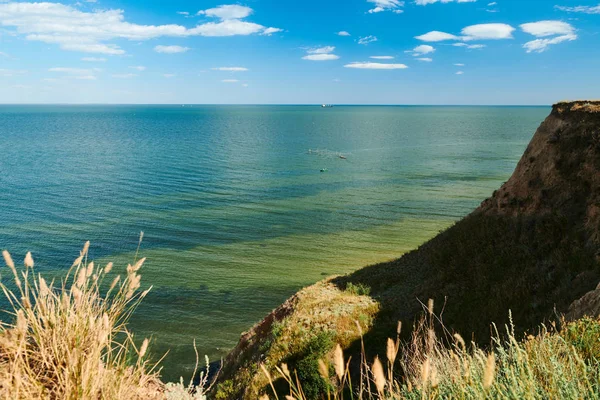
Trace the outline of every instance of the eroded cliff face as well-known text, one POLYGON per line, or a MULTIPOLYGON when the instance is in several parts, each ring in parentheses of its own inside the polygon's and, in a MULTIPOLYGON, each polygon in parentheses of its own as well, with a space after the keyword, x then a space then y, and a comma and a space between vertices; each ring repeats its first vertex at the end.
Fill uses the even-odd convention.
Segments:
POLYGON ((509 180, 477 209, 453 226, 413 251, 392 262, 365 267, 347 276, 334 278, 303 290, 242 337, 239 345, 227 359, 221 381, 224 398, 256 398, 265 382, 258 364, 266 365, 273 373, 275 365, 286 361, 292 369, 311 354, 313 339, 328 335, 338 342, 342 331, 346 354, 359 352, 358 333, 349 322, 367 317, 361 327, 368 357, 385 353, 385 338, 395 334, 397 322, 404 321, 404 334, 409 334, 411 324, 422 312, 427 299, 434 298, 438 314, 443 309, 443 320, 446 327, 483 343, 489 343, 491 322, 501 327, 508 323, 510 309, 513 323, 524 330, 534 329, 541 323, 567 312, 574 318, 586 314, 600 313, 600 289, 594 290, 600 279, 600 102, 580 101, 558 103, 536 132, 509 180), (352 288, 363 288, 360 295, 353 292, 352 288), (345 302, 353 307, 342 307, 345 302))
POLYGON ((561 215, 572 221, 583 222, 590 236, 589 240, 595 244, 599 243, 600 221, 600 102, 579 101, 579 102, 560 103, 554 106, 550 115, 541 125, 533 137, 511 178, 490 198, 483 202, 479 210, 485 213, 512 216, 524 215, 539 216, 554 214, 561 215))

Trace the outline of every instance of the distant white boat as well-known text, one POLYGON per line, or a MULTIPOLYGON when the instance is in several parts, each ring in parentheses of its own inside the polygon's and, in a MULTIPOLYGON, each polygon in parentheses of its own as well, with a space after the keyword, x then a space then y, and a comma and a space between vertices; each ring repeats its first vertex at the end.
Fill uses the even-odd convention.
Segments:
POLYGON ((330 108, 334 106, 330 104, 329 104, 322 104, 321 107, 324 108, 330 108))

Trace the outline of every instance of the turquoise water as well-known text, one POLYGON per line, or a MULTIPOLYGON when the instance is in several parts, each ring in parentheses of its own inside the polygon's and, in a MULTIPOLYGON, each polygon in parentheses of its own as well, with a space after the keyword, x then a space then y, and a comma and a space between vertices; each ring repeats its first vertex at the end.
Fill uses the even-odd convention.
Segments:
POLYGON ((39 272, 53 275, 68 268, 85 240, 92 240, 91 256, 98 261, 115 260, 123 267, 133 258, 140 230, 145 232, 141 254, 149 259, 142 271, 142 286, 155 286, 131 323, 139 337, 153 336, 156 354, 171 350, 165 361, 167 379, 190 375, 195 358, 191 344, 195 338, 200 351, 217 360, 238 341, 239 335, 298 289, 328 275, 346 273, 366 264, 391 259, 414 247, 469 212, 508 178, 535 130, 550 108, 484 107, 337 107, 325 109, 307 106, 0 106, 0 246, 19 256, 31 249, 39 272))

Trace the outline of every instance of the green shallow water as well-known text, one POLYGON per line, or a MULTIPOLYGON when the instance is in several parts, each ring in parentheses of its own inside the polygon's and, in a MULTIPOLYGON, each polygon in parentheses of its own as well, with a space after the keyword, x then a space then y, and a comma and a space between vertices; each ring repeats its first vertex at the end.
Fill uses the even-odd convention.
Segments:
POLYGON ((0 246, 18 255, 32 250, 38 271, 57 276, 71 264, 84 240, 92 240, 91 257, 101 262, 112 260, 123 268, 133 258, 140 230, 145 232, 142 253, 148 260, 143 269, 142 284, 155 286, 131 321, 136 334, 155 338, 155 354, 171 351, 165 360, 165 377, 171 379, 190 375, 195 358, 191 342, 195 339, 201 352, 216 360, 233 347, 242 333, 297 290, 326 276, 346 273, 365 265, 392 259, 424 242, 474 208, 509 177, 534 131, 550 109, 545 107, 337 107, 329 109, 307 106, 0 106, 0 246))

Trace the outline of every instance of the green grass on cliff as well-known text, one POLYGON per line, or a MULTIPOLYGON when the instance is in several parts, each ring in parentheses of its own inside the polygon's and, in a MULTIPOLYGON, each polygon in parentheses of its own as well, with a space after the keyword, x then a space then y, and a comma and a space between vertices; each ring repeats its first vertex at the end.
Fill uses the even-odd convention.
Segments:
POLYGON ((287 382, 287 388, 283 390, 274 385, 267 386, 261 399, 309 400, 314 399, 340 400, 347 399, 377 400, 382 399, 410 400, 439 399, 600 399, 600 321, 586 318, 567 324, 562 329, 550 331, 542 325, 537 335, 518 340, 513 327, 507 327, 504 335, 495 333, 488 349, 481 348, 474 343, 466 343, 460 335, 447 333, 441 337, 436 336, 432 327, 436 317, 432 315, 419 323, 408 343, 388 338, 385 356, 368 360, 362 359, 359 376, 352 374, 348 367, 350 361, 338 347, 320 360, 313 374, 321 378, 321 392, 314 393, 314 383, 308 385, 295 370, 288 365, 280 365, 272 374, 265 368, 262 373, 272 381, 276 379, 287 382))

